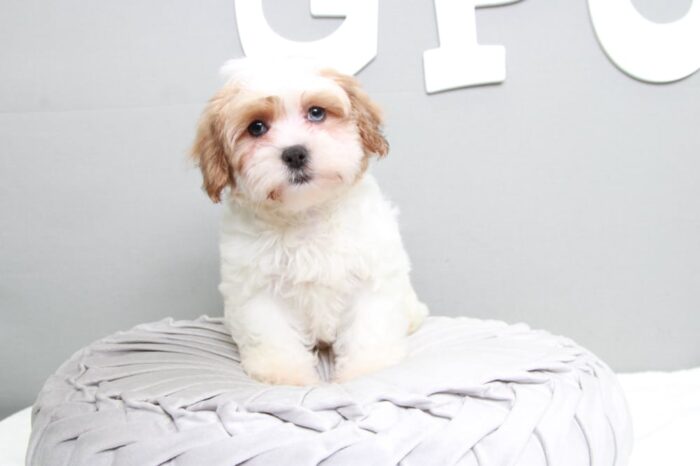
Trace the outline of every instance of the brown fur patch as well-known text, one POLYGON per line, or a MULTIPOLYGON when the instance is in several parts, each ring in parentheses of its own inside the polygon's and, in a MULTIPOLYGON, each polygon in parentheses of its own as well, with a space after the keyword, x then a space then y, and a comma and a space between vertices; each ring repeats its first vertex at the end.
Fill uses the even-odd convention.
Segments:
MULTIPOLYGON (((351 105, 351 118, 355 121, 365 152, 366 156, 374 154, 380 157, 386 156, 389 149, 389 145, 382 132, 382 117, 381 110, 377 104, 372 101, 369 97, 361 88, 359 83, 354 77, 342 74, 334 70, 328 69, 320 71, 322 76, 332 79, 344 89, 350 99, 351 105)), ((366 167, 366 161, 362 162, 366 167)))
MULTIPOLYGON (((235 115, 231 115, 233 125, 242 130, 248 127, 249 124, 256 120, 264 121, 269 126, 283 111, 282 102, 279 96, 267 96, 250 100, 242 103, 237 106, 235 115)), ((241 130, 240 135, 246 135, 246 132, 241 130)))
POLYGON ((301 101, 303 109, 307 110, 313 106, 318 106, 324 108, 328 114, 340 118, 344 118, 348 116, 347 103, 343 102, 338 96, 329 91, 311 92, 306 91, 302 95, 301 101))
POLYGON ((283 111, 280 97, 273 96, 261 97, 241 102, 237 101, 240 91, 235 85, 227 85, 211 99, 203 112, 191 153, 192 157, 200 168, 203 176, 203 187, 213 202, 220 202, 222 192, 227 186, 234 187, 234 172, 242 170, 248 158, 239 151, 235 151, 234 146, 239 144, 241 139, 248 135, 246 128, 255 120, 265 121, 268 125, 283 111))
POLYGON ((233 174, 229 163, 225 141, 226 135, 226 128, 223 116, 224 110, 228 102, 232 100, 237 92, 235 88, 229 87, 223 89, 211 98, 201 116, 196 136, 191 151, 191 155, 201 170, 203 177, 203 187, 212 201, 217 202, 221 201, 221 193, 228 186, 234 186, 233 174))

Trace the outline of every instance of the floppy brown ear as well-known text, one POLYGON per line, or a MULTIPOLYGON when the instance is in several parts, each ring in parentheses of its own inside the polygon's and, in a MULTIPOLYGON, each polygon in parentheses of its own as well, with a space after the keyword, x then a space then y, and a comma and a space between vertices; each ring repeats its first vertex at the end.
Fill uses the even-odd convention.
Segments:
POLYGON ((226 151, 225 140, 225 130, 222 113, 224 100, 224 96, 220 92, 210 100, 201 117, 196 136, 191 152, 192 157, 200 168, 203 176, 203 187, 213 202, 220 202, 222 191, 229 185, 233 186, 233 179, 226 151))
POLYGON ((365 152, 367 155, 374 154, 381 157, 388 155, 389 145, 382 132, 382 124, 383 122, 381 108, 374 102, 369 97, 361 88, 359 83, 354 77, 342 74, 334 70, 329 69, 322 71, 322 75, 332 78, 344 89, 350 100, 352 117, 356 122, 365 152))

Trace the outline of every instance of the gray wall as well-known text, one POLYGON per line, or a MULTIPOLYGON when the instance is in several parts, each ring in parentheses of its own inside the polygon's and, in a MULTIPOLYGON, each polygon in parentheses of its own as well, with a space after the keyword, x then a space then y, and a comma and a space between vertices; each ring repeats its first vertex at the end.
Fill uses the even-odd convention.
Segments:
MULTIPOLYGON (((381 0, 379 55, 359 76, 370 92, 386 109, 392 154, 373 168, 387 194, 399 204, 404 238, 413 261, 415 286, 434 313, 520 321, 574 337, 619 370, 674 369, 700 364, 700 74, 671 85, 645 85, 623 74, 609 62, 595 39, 584 0, 528 0, 509 6, 478 11, 479 41, 506 45, 509 77, 504 84, 458 90, 429 96, 423 92, 421 51, 436 46, 437 35, 432 1, 381 0)), ((201 108, 219 84, 217 69, 225 59, 241 55, 231 0, 179 1, 2 0, 0 14, 0 417, 31 403, 46 377, 79 347, 111 332, 165 317, 191 318, 201 314, 219 315, 217 239, 219 208, 210 204, 199 188, 199 175, 184 158, 201 108)), ((313 39, 331 32, 340 21, 310 19, 307 0, 266 2, 266 14, 277 31, 295 39, 313 39)), ((636 5, 653 19, 668 20, 682 16, 691 0, 637 0, 636 5)))

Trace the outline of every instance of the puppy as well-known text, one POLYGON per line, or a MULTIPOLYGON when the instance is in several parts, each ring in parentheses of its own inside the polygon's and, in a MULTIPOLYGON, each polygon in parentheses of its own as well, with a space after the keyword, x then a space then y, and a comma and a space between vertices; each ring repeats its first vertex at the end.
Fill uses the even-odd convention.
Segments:
POLYGON ((242 367, 251 377, 266 383, 302 385, 318 383, 316 348, 331 346, 335 357, 334 381, 342 382, 399 362, 406 352, 405 337, 419 326, 429 311, 417 298, 409 278, 410 262, 400 239, 396 211, 381 193, 374 179, 366 173, 371 157, 386 157, 389 146, 381 131, 381 112, 362 90, 354 78, 301 61, 283 60, 263 62, 246 59, 231 61, 224 69, 231 78, 210 101, 202 115, 192 153, 203 174, 203 187, 214 202, 224 199, 225 209, 220 242, 221 264, 221 290, 225 306, 225 322, 240 350, 242 367))

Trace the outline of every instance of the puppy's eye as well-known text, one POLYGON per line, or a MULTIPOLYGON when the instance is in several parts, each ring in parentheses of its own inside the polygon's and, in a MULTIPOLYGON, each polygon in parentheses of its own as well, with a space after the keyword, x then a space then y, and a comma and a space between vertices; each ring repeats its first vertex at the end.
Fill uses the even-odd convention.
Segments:
POLYGON ((326 116, 326 110, 321 107, 313 106, 308 109, 307 115, 307 119, 312 122, 320 122, 324 120, 326 116))
POLYGON ((250 135, 254 137, 259 137, 266 133, 269 129, 267 125, 263 121, 259 120, 255 120, 248 126, 247 130, 250 135))

